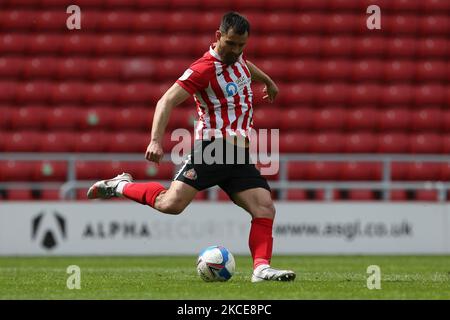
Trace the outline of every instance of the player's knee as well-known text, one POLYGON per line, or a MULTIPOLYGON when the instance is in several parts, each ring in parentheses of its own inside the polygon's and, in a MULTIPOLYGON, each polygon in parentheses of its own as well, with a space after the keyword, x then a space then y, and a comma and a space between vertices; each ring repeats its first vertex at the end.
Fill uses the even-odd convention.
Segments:
POLYGON ((267 218, 272 219, 274 219, 276 212, 275 206, 274 205, 272 201, 271 200, 269 201, 264 201, 259 203, 255 213, 254 216, 267 218))
POLYGON ((177 215, 181 214, 184 210, 186 206, 184 202, 180 199, 172 199, 169 201, 165 202, 162 209, 164 210, 163 212, 175 215, 177 215))

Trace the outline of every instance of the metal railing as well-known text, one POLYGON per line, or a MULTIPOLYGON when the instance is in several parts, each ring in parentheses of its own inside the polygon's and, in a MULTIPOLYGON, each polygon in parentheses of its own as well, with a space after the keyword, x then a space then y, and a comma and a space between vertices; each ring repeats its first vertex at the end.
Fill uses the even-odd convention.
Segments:
MULTIPOLYGON (((450 155, 416 155, 394 154, 280 154, 279 159, 279 180, 269 182, 272 189, 279 190, 279 200, 285 200, 288 189, 325 190, 324 201, 333 200, 333 190, 342 190, 358 189, 382 191, 382 198, 385 202, 390 200, 390 191, 395 189, 418 190, 436 190, 438 194, 438 201, 446 201, 447 193, 450 189, 450 182, 438 181, 391 181, 391 166, 393 162, 450 163, 450 155), (308 162, 369 162, 382 164, 382 179, 378 181, 307 181, 288 181, 287 163, 291 161, 308 162)), ((78 180, 76 176, 76 169, 75 165, 77 161, 135 161, 140 162, 145 161, 143 154, 104 153, 0 153, 0 160, 31 161, 68 161, 67 178, 65 182, 0 182, 0 189, 29 188, 41 190, 46 189, 59 189, 61 199, 75 199, 75 189, 87 188, 95 181, 78 180)), ((218 187, 213 187, 208 191, 209 199, 213 200, 217 198, 218 187)), ((168 187, 171 181, 166 179, 157 181, 168 187)), ((173 161, 167 153, 161 161, 173 161)))

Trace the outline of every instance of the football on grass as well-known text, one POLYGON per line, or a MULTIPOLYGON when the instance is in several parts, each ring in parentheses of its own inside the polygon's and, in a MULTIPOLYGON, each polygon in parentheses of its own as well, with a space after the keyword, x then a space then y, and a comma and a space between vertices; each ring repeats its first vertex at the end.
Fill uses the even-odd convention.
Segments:
POLYGON ((203 280, 208 282, 221 281, 226 281, 230 279, 234 273, 235 269, 235 261, 233 256, 229 250, 222 246, 210 246, 202 251, 199 256, 197 262, 197 271, 199 275, 203 280))

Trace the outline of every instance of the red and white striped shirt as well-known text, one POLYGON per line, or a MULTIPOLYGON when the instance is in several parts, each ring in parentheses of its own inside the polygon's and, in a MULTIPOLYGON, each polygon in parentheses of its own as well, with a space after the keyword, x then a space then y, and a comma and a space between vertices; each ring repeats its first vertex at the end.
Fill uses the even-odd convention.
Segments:
POLYGON ((195 139, 209 139, 211 136, 220 137, 241 135, 250 138, 250 133, 253 123, 252 116, 253 112, 252 103, 251 76, 242 53, 233 65, 227 65, 222 62, 220 57, 211 46, 209 50, 199 59, 192 64, 176 82, 187 91, 194 96, 196 102, 199 119, 195 128, 195 139))

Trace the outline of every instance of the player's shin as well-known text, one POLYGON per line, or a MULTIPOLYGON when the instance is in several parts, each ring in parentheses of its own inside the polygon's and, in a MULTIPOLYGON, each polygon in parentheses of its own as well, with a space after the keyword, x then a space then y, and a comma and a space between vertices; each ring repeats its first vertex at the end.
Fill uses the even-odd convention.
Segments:
POLYGON ((251 226, 249 238, 249 245, 253 260, 253 267, 255 268, 261 265, 265 264, 270 265, 270 261, 272 256, 272 251, 273 241, 272 234, 273 220, 266 218, 254 218, 251 223, 251 226))
POLYGON ((129 183, 125 184, 122 188, 121 194, 127 198, 135 201, 142 204, 147 205, 154 207, 156 198, 161 192, 166 190, 164 186, 159 183, 155 182, 150 182, 146 183, 129 183))

